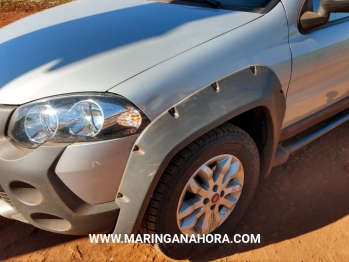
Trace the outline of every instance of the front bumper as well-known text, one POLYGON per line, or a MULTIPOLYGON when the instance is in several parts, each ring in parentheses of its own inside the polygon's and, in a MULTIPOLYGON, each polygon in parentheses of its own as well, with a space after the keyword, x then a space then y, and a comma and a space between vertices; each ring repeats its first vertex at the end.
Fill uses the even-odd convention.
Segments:
MULTIPOLYGON (((119 208, 114 201, 126 161, 136 137, 124 140, 120 139, 119 144, 124 146, 127 140, 127 150, 121 147, 118 151, 124 152, 120 161, 110 157, 111 145, 116 146, 116 141, 96 143, 95 147, 90 144, 75 145, 59 144, 46 144, 36 149, 27 149, 20 147, 5 137, 5 129, 10 116, 15 109, 14 107, 0 106, 0 215, 29 223, 39 228, 54 232, 67 234, 82 235, 93 233, 107 233, 113 231, 119 214, 119 208)), ((121 157, 117 153, 114 157, 121 157)))

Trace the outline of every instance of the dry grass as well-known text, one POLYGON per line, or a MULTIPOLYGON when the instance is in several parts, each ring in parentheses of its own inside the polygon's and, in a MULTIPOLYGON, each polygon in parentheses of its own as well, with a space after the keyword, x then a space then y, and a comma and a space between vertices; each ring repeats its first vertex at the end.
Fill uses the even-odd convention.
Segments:
POLYGON ((54 6, 73 1, 71 0, 0 0, 0 11, 3 12, 34 12, 49 8, 54 6))

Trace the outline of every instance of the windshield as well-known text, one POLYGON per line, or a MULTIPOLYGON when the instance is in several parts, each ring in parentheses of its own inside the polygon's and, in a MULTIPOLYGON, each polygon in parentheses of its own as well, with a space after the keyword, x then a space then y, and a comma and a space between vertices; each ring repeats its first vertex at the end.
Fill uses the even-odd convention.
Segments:
POLYGON ((247 7, 262 8, 269 4, 272 1, 270 0, 219 0, 219 1, 223 6, 225 5, 230 6, 247 7))
MULTIPOLYGON (((231 7, 250 8, 264 8, 271 2, 276 0, 213 0, 219 2, 223 8, 226 7, 231 7)), ((196 2, 196 3, 200 2, 204 2, 206 0, 183 0, 181 1, 192 2, 196 2)))

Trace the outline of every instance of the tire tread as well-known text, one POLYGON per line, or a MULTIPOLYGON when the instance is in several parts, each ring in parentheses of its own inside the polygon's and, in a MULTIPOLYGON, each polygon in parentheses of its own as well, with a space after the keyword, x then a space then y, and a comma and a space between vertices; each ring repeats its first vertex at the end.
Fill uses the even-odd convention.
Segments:
POLYGON ((240 128, 229 123, 225 123, 208 132, 191 143, 184 148, 175 155, 166 168, 158 184, 155 189, 143 219, 141 226, 141 232, 147 234, 154 234, 159 233, 156 229, 160 219, 159 215, 161 208, 161 202, 163 199, 166 192, 167 185, 171 184, 172 179, 175 177, 179 170, 191 156, 217 138, 225 137, 229 138, 234 137, 244 142, 249 148, 253 150, 256 155, 260 155, 254 141, 247 133, 240 128))

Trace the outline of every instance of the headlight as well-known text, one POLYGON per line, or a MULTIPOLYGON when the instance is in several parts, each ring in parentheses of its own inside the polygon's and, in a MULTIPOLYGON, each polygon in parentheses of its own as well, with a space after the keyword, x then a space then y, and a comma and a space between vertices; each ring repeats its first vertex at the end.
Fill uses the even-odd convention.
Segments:
POLYGON ((133 105, 128 101, 118 96, 109 94, 75 94, 44 99, 31 103, 20 106, 14 113, 9 124, 8 133, 18 144, 28 148, 35 148, 48 141, 66 143, 92 141, 98 141, 122 137, 134 134, 139 133, 147 126, 150 121, 133 105))

